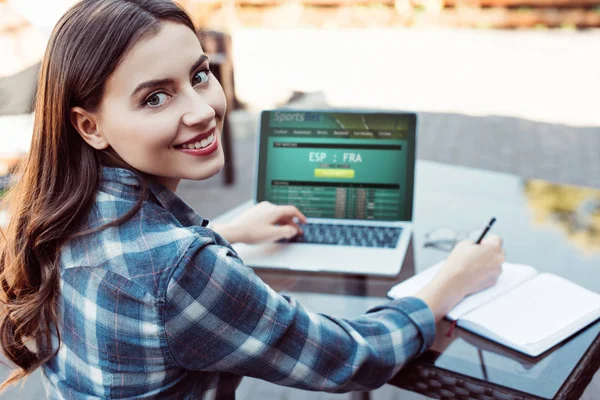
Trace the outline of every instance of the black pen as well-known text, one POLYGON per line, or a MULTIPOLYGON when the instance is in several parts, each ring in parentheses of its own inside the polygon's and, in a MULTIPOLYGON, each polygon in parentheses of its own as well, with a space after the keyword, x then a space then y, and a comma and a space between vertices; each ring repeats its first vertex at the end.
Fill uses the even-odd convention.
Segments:
POLYGON ((476 240, 475 244, 480 244, 483 239, 494 223, 495 223, 496 219, 497 218, 493 217, 488 224, 477 241, 476 240))

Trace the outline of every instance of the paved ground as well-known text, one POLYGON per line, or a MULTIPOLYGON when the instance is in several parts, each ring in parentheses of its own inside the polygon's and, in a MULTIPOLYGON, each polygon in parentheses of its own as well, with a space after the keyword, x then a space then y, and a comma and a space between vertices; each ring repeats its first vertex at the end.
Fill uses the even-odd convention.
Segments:
POLYGON ((562 30, 554 31, 433 30, 406 29, 334 30, 280 30, 240 29, 233 32, 233 42, 237 92, 240 98, 255 107, 269 107, 284 100, 294 90, 305 92, 322 91, 328 103, 334 106, 403 109, 427 112, 456 113, 470 115, 501 115, 576 126, 600 126, 600 114, 597 109, 597 95, 600 91, 600 30, 580 32, 562 30))

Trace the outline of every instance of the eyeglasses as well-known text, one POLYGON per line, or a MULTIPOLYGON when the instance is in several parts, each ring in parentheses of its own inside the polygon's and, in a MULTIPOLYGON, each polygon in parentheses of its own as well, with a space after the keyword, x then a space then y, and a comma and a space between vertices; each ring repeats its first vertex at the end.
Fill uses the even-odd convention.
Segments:
POLYGON ((437 228, 425 234, 425 240, 424 247, 430 247, 445 251, 451 251, 456 245, 459 242, 466 239, 474 242, 478 240, 484 229, 479 228, 468 231, 459 231, 449 228, 437 228))

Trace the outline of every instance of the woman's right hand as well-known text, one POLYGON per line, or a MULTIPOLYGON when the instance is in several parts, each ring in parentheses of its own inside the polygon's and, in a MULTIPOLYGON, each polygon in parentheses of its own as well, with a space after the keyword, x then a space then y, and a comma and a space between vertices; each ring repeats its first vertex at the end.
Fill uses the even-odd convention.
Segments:
POLYGON ((459 302, 466 296, 494 285, 502 271, 502 265, 505 260, 501 237, 491 234, 479 244, 468 241, 458 243, 432 282, 418 292, 415 296, 421 298, 429 305, 437 320, 442 318, 459 302))
POLYGON ((497 235, 490 234, 487 238, 483 240, 480 244, 476 244, 470 241, 462 241, 457 244, 436 277, 436 279, 443 279, 451 281, 459 288, 464 296, 474 293, 494 285, 502 271, 501 267, 505 259, 504 252, 502 246, 502 239, 497 235))

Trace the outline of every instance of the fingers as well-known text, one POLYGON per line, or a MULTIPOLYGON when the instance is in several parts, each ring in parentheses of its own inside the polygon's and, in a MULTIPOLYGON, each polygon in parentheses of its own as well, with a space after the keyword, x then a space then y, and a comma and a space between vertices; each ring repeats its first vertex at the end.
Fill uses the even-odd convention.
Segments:
POLYGON ((297 223, 292 220, 290 220, 284 225, 289 225, 294 227, 296 230, 296 234, 301 235, 299 234, 303 234, 303 230, 301 228, 297 223))
POLYGON ((278 217, 277 219, 281 221, 284 220, 290 220, 296 217, 302 223, 306 223, 307 219, 305 215, 296 207, 292 205, 282 205, 277 207, 277 211, 278 217))
POLYGON ((494 262, 498 265, 502 265, 505 261, 505 252, 503 248, 502 249, 503 244, 503 240, 499 235, 495 234, 491 234, 480 242, 485 245, 493 247, 495 251, 494 262))
POLYGON ((263 201, 257 206, 269 211, 274 210, 275 219, 279 222, 286 222, 293 219, 295 216, 302 223, 306 223, 307 219, 305 215, 296 207, 292 205, 276 205, 271 203, 267 201, 263 201))
POLYGON ((499 235, 495 234, 488 234, 482 241, 481 243, 484 244, 494 246, 500 248, 502 248, 503 243, 502 239, 499 235))
POLYGON ((298 234, 297 228, 292 225, 273 225, 270 230, 270 241, 276 241, 282 239, 290 239, 298 234))
POLYGON ((497 259, 498 264, 501 265, 506 261, 506 255, 505 251, 502 251, 502 253, 498 254, 497 259))

